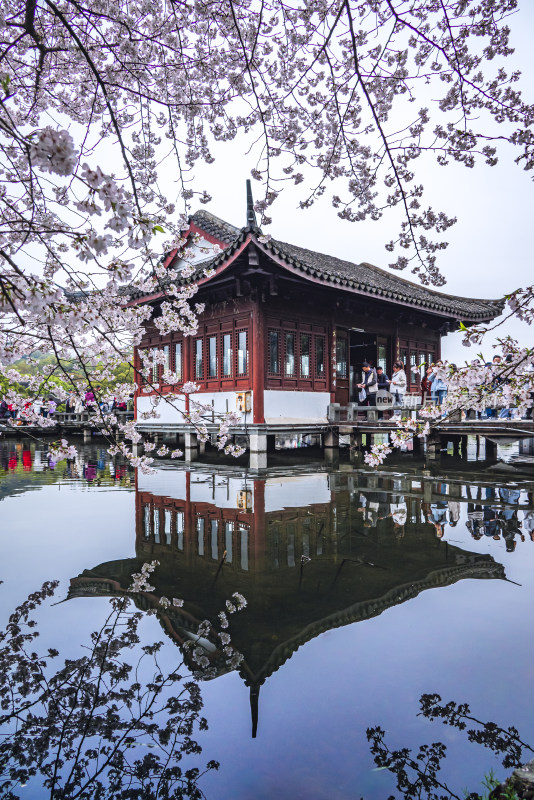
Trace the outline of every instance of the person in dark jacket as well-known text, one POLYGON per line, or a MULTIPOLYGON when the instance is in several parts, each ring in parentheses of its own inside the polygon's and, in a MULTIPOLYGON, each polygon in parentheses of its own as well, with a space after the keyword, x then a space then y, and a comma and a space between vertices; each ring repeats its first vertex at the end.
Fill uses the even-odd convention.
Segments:
POLYGON ((378 366, 376 369, 377 379, 377 386, 378 390, 382 390, 389 391, 389 379, 387 375, 384 371, 382 367, 378 366))

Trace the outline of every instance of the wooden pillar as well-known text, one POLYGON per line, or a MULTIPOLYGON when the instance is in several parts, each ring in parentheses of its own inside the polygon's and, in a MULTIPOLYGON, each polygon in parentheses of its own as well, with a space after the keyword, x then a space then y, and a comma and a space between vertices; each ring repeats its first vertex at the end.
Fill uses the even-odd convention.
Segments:
POLYGON ((191 564, 195 558, 196 521, 194 517, 191 501, 191 474, 188 470, 185 475, 186 481, 186 492, 184 513, 183 551, 187 563, 191 564))
POLYGON ((133 363, 134 369, 134 381, 137 385, 137 388, 134 394, 134 419, 137 419, 137 400, 140 393, 141 380, 142 380, 139 370, 141 366, 141 361, 137 346, 134 349, 133 363))
POLYGON ((267 442, 268 438, 266 432, 252 429, 249 435, 249 449, 250 453, 249 464, 250 469, 259 470, 267 467, 267 442))
POLYGON ((337 428, 335 429, 331 428, 324 435, 323 440, 325 449, 338 449, 339 445, 339 432, 337 428))
MULTIPOLYGON (((193 380, 192 357, 192 338, 189 336, 184 336, 183 341, 183 382, 186 383, 193 380)), ((185 400, 185 407, 186 411, 189 411, 189 395, 186 395, 185 400)))
POLYGON ((267 468, 268 461, 267 452, 265 451, 252 451, 251 449, 249 456, 249 469, 254 470, 259 470, 267 468))
POLYGON ((267 451, 267 442, 268 438, 266 432, 252 429, 249 435, 249 448, 251 452, 266 453, 267 451))
POLYGON ((254 562, 253 569, 255 572, 259 572, 264 564, 266 552, 267 530, 265 510, 265 480, 255 480, 253 484, 253 500, 254 506, 253 521, 250 532, 254 539, 250 543, 250 552, 254 554, 253 558, 254 562))
POLYGON ((252 340, 251 346, 252 356, 252 378, 253 400, 253 423, 264 423, 265 364, 267 359, 263 308, 259 299, 255 304, 251 330, 252 340))
POLYGON ((497 458, 497 447, 496 443, 486 437, 485 442, 485 456, 486 460, 493 460, 497 458))
POLYGON ((431 431, 427 438, 427 458, 430 460, 435 460, 440 458, 441 452, 441 437, 438 431, 431 431))
POLYGON ((184 456, 186 462, 196 460, 198 456, 198 441, 197 437, 196 432, 192 431, 187 431, 185 434, 185 441, 184 456))
POLYGON ((349 440, 350 446, 351 451, 356 450, 361 450, 362 446, 362 434, 357 430, 353 429, 349 436, 349 440))

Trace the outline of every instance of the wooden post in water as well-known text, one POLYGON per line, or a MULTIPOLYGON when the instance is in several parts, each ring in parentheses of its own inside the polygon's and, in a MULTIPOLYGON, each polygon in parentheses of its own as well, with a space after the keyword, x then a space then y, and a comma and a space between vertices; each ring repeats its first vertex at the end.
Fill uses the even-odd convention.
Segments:
POLYGON ((486 437, 485 442, 485 454, 486 460, 496 460, 497 456, 497 447, 496 443, 486 437))
POLYGON ((435 431, 431 431, 429 435, 426 437, 427 453, 427 460, 439 460, 441 455, 441 437, 439 432, 435 431))

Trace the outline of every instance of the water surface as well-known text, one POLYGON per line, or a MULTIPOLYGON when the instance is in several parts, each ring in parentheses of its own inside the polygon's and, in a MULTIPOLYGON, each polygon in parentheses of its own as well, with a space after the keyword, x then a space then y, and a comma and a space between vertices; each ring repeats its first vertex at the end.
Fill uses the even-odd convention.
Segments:
POLYGON ((210 730, 200 735, 204 759, 218 759, 222 767, 202 784, 208 798, 387 798, 395 786, 387 771, 376 771, 366 739, 366 727, 379 724, 387 730, 390 745, 415 747, 424 742, 443 740, 450 750, 443 774, 457 790, 480 788, 480 779, 490 767, 505 775, 495 756, 468 743, 462 734, 417 716, 419 695, 430 692, 470 704, 477 717, 517 726, 526 740, 534 741, 530 696, 534 670, 530 617, 534 594, 533 563, 534 487, 531 482, 479 472, 429 475, 412 463, 405 471, 380 471, 306 463, 269 470, 261 480, 239 467, 160 463, 154 476, 137 476, 125 466, 109 460, 104 447, 84 446, 76 462, 55 464, 48 459, 45 445, 12 440, 0 442, 0 512, 3 560, 2 616, 45 580, 60 578, 59 605, 48 604, 40 615, 41 637, 69 656, 75 654, 104 616, 109 596, 123 593, 142 562, 159 559, 150 596, 135 599, 140 607, 159 609, 141 628, 147 640, 164 637, 168 663, 179 656, 197 621, 213 620, 236 590, 245 596, 249 606, 230 620, 231 641, 244 657, 239 669, 230 670, 220 652, 206 642, 214 677, 201 686, 210 730), (184 609, 160 609, 160 596, 184 598, 184 609))

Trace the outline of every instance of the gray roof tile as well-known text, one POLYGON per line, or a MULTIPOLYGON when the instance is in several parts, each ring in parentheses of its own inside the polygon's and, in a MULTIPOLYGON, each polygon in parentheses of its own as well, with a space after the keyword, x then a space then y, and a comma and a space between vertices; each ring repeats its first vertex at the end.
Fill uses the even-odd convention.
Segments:
MULTIPOLYGON (((442 315, 468 322, 487 321, 499 316, 504 306, 504 299, 484 299, 460 297, 436 291, 365 262, 357 264, 290 244, 272 239, 258 245, 271 251, 289 265, 307 275, 362 294, 394 301, 435 312, 442 315)), ((189 218, 200 229, 228 245, 218 256, 202 264, 190 280, 195 280, 209 267, 217 267, 234 253, 237 246, 250 233, 254 238, 261 234, 258 228, 252 227, 239 229, 207 211, 199 210, 189 218)))

